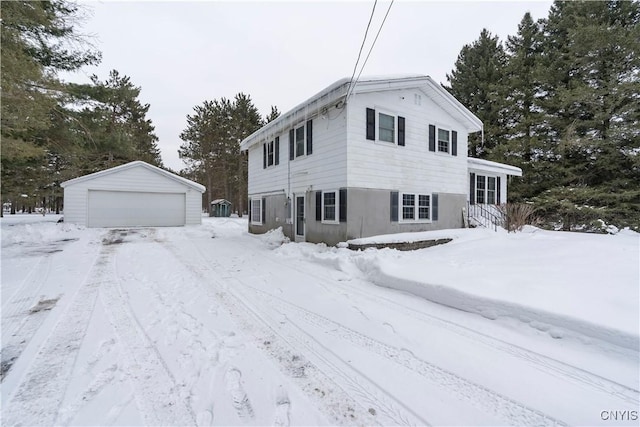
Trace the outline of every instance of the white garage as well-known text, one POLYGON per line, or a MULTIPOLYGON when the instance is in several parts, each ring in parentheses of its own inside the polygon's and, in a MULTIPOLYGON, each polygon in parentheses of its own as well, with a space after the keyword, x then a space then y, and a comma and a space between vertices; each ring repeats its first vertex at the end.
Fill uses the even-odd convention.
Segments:
POLYGON ((70 180, 60 184, 64 189, 64 221, 92 227, 182 226, 201 223, 202 194, 205 190, 204 186, 141 161, 137 161, 70 180))

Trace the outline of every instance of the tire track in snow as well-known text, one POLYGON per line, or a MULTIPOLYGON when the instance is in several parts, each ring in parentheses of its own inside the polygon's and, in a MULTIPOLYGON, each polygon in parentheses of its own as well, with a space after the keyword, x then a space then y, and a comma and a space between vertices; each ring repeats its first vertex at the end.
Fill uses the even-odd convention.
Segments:
POLYGON ((99 288, 105 275, 105 265, 110 253, 103 250, 96 258, 93 266, 71 302, 42 346, 22 380, 11 397, 2 416, 2 425, 53 425, 55 421, 75 364, 77 354, 82 342, 96 303, 99 288))
MULTIPOLYGON (((214 278, 219 277, 228 277, 228 272, 221 267, 218 271, 209 267, 212 263, 204 255, 194 242, 187 247, 182 247, 180 251, 170 243, 158 240, 164 246, 184 265, 192 271, 199 279, 198 284, 205 295, 220 304, 247 334, 256 338, 255 345, 274 359, 285 373, 297 384, 308 397, 326 411, 336 425, 378 425, 382 422, 368 413, 368 406, 364 406, 353 396, 344 390, 345 386, 337 383, 334 379, 338 375, 334 372, 327 372, 306 360, 300 353, 299 347, 292 343, 290 338, 282 335, 274 323, 264 319, 249 306, 235 295, 229 293, 227 286, 214 278), (197 263, 192 255, 202 259, 202 263, 197 263), (188 255, 186 251, 195 251, 188 255), (206 287, 205 284, 214 284, 206 287)), ((390 422, 386 424, 400 425, 406 423, 390 422)), ((413 424, 429 425, 425 421, 413 424)))
POLYGON ((40 292, 47 280, 51 266, 51 256, 47 255, 39 260, 37 264, 32 268, 18 288, 10 297, 3 301, 1 321, 2 327, 2 348, 0 352, 0 382, 4 379, 14 362, 19 357, 48 315, 51 307, 46 309, 32 312, 31 309, 36 306, 40 300, 40 292), (25 286, 28 284, 35 284, 35 286, 25 286), (33 281, 34 276, 37 280, 33 281))
MULTIPOLYGON (((272 325, 276 328, 280 337, 296 348, 303 348, 310 357, 312 363, 334 380, 339 379, 338 384, 363 408, 370 413, 376 413, 376 421, 384 425, 430 425, 430 423, 394 397, 385 391, 383 387, 376 383, 365 374, 344 360, 336 353, 321 343, 312 336, 289 319, 283 322, 267 314, 264 308, 259 313, 257 307, 262 306, 260 302, 254 301, 250 304, 246 302, 246 298, 238 296, 237 291, 230 290, 228 292, 265 324, 272 325)), ((282 312, 277 314, 282 316, 282 312)))
MULTIPOLYGON (((113 256, 109 259, 109 265, 113 279, 103 282, 100 294, 100 299, 117 338, 123 349, 124 369, 133 385, 136 403, 146 424, 151 425, 195 425, 195 417, 191 409, 181 397, 180 388, 176 385, 175 380, 155 346, 144 331, 123 294, 118 277, 117 265, 113 256)), ((118 230, 112 230, 112 241, 117 242, 117 237, 113 234, 118 230)))
MULTIPOLYGON (((402 309, 405 313, 411 312, 410 316, 437 326, 445 328, 452 332, 490 348, 501 351, 535 365, 542 371, 552 374, 558 374, 570 380, 581 382, 587 386, 604 392, 637 406, 640 401, 640 391, 583 369, 533 351, 490 336, 442 318, 428 314, 382 296, 375 296, 361 290, 347 282, 342 282, 344 287, 369 300, 387 305, 392 304, 402 309)), ((302 270, 291 264, 286 264, 275 258, 270 254, 266 254, 263 258, 275 264, 290 268, 313 277, 322 283, 323 288, 336 294, 326 277, 302 270)), ((244 243, 240 245, 247 247, 244 243)))
POLYGON ((491 390, 479 384, 474 383, 444 369, 418 358, 409 351, 390 346, 322 316, 248 285, 244 284, 245 288, 251 289, 257 295, 269 301, 269 305, 279 306, 286 313, 297 313, 302 320, 321 327, 331 334, 348 341, 414 371, 453 395, 465 401, 487 413, 491 413, 512 425, 564 425, 564 423, 550 416, 491 390))

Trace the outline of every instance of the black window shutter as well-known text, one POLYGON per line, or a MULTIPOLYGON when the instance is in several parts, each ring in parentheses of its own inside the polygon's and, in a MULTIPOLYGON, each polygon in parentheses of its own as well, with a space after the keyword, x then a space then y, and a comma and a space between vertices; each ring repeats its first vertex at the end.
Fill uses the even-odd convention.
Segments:
POLYGON ((367 108, 366 111, 366 139, 369 140, 375 140, 375 110, 373 109, 367 108))
POLYGON ((312 120, 308 120, 306 124, 306 154, 308 155, 312 154, 313 150, 313 143, 312 139, 313 135, 312 126, 312 120))
POLYGON ((275 165, 279 165, 279 137, 276 137, 275 140, 275 157, 274 161, 275 165))
POLYGON ((452 149, 451 151, 453 156, 457 156, 457 131, 452 131, 452 149))
POLYGON ((339 211, 339 222, 346 222, 347 220, 347 189, 344 188, 339 190, 339 204, 340 202, 339 211))
POLYGON ((391 222, 398 222, 398 210, 399 196, 399 192, 393 191, 395 192, 391 192, 390 215, 391 222))
POLYGON ((405 146, 405 118, 403 117, 398 116, 398 145, 401 146, 405 146))
POLYGON ((496 204, 501 204, 501 178, 499 177, 497 177, 496 182, 496 195, 497 193, 496 200, 496 204))
POLYGON ((315 207, 316 221, 321 221, 322 219, 322 191, 316 191, 315 200, 316 205, 315 207))
POLYGON ((265 224, 266 222, 266 197, 263 197, 262 200, 261 210, 262 220, 262 224, 265 224))
POLYGON ((294 129, 289 130, 289 160, 294 160, 295 156, 295 152, 294 151, 295 147, 294 134, 294 129))
POLYGON ((437 221, 438 219, 438 194, 432 194, 432 221, 437 221))
POLYGON ((429 151, 431 151, 435 152, 435 126, 433 125, 429 125, 429 137, 428 146, 429 151))
POLYGON ((470 190, 469 188, 470 194, 470 205, 474 205, 475 203, 475 173, 470 173, 470 190))
POLYGON ((263 144, 263 169, 265 169, 267 165, 267 143, 263 144))
POLYGON ((248 209, 248 218, 250 223, 252 220, 251 211, 252 213, 252 200, 253 199, 249 198, 248 209))

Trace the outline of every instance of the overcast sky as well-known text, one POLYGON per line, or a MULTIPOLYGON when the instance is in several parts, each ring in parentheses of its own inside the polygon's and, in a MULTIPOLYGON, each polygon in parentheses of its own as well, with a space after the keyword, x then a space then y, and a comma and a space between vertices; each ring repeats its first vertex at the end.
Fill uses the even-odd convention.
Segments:
MULTIPOLYGON (((142 88, 140 100, 151 105, 148 116, 155 126, 164 165, 178 171, 185 166, 176 154, 181 142, 179 135, 186 126, 186 116, 205 101, 223 97, 232 98, 239 92, 248 93, 264 117, 274 104, 283 113, 340 78, 351 76, 374 2, 368 1, 306 1, 274 2, 270 1, 132 2, 82 2, 88 16, 79 31, 92 36, 93 45, 104 54, 102 62, 98 67, 87 67, 65 79, 80 82, 88 82, 88 76, 95 73, 103 81, 112 68, 130 77, 134 84, 142 88)), ((450 72, 463 45, 475 41, 484 27, 504 40, 509 35, 514 35, 525 12, 529 11, 536 20, 547 16, 551 1, 490 2, 486 1, 395 1, 362 75, 425 74, 442 83, 446 83, 446 74, 450 72)), ((363 54, 364 59, 390 3, 379 0, 363 54)))

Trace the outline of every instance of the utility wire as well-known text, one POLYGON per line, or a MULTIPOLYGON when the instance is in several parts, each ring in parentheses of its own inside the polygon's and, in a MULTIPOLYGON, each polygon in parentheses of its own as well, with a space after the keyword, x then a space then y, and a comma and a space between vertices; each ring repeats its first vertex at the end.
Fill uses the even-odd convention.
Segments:
POLYGON ((375 0, 371 14, 367 25, 362 43, 359 52, 353 71, 349 84, 347 92, 349 94, 354 77, 356 72, 357 66, 360 60, 362 51, 364 47, 368 33, 375 11, 377 3, 377 0, 375 0))
MULTIPOLYGON (((392 0, 388 8, 383 20, 377 33, 367 55, 362 65, 359 73, 353 85, 353 90, 358 81, 374 47, 380 33, 384 25, 389 13, 392 6, 395 0, 392 0)), ((350 95, 350 94, 348 91, 347 96, 347 101, 350 95)))

